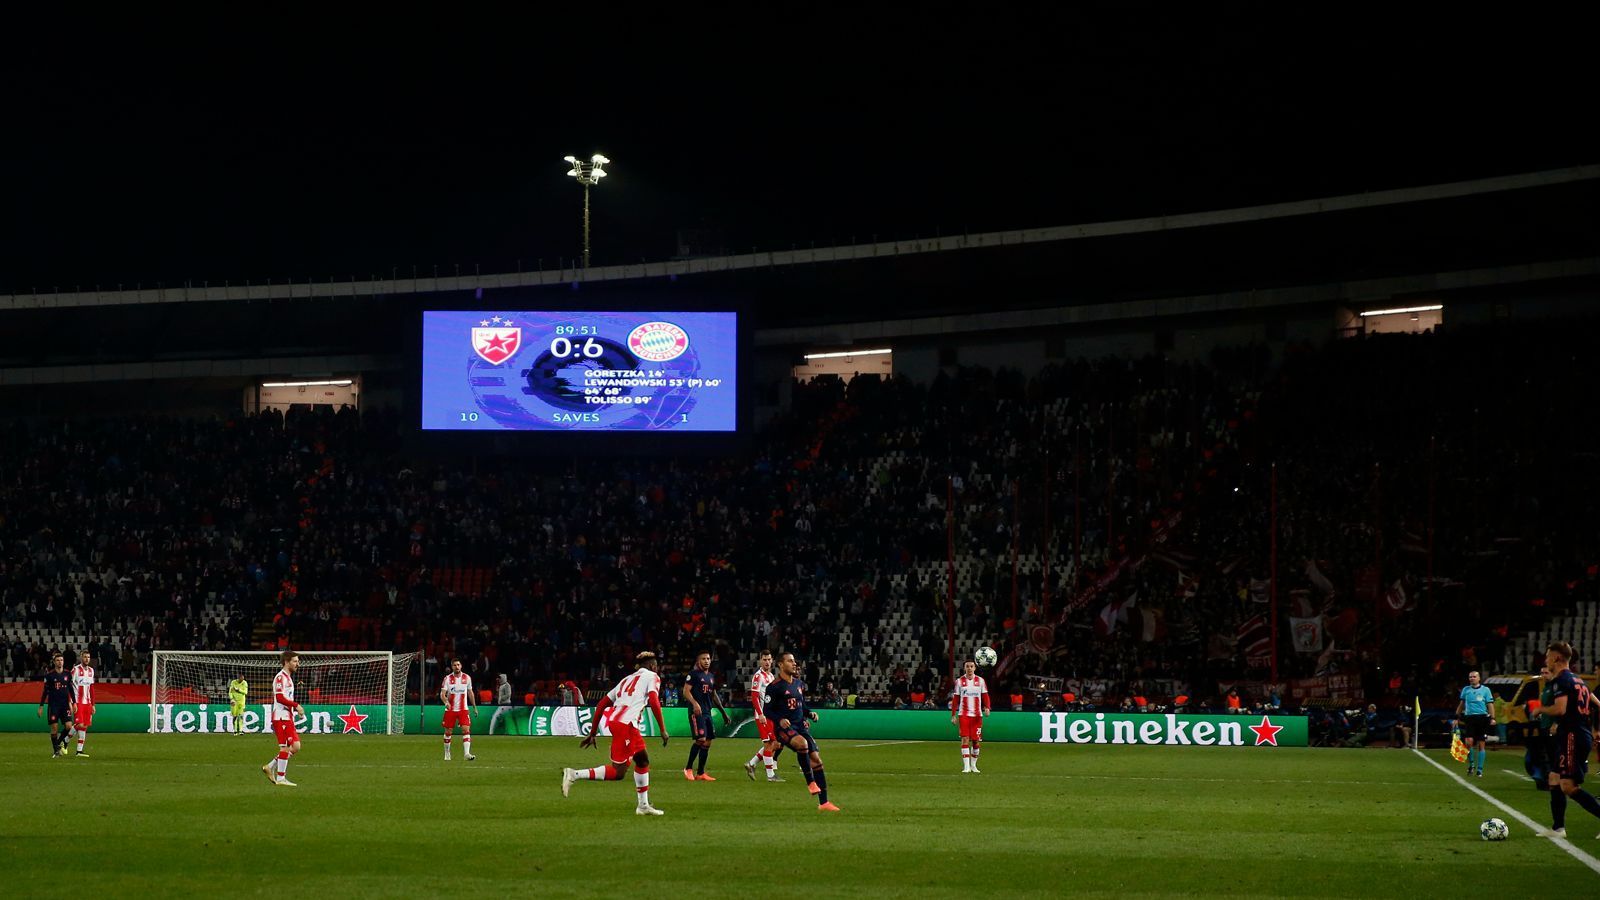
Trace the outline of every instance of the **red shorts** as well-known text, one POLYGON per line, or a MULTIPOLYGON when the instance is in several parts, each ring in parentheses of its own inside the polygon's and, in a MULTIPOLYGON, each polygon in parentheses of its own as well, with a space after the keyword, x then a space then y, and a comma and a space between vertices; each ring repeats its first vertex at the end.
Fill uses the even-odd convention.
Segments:
POLYGON ((632 724, 614 723, 610 725, 612 739, 610 757, 613 764, 620 765, 629 761, 637 754, 646 750, 644 739, 638 728, 632 724))
POLYGON ((974 716, 958 716, 959 736, 964 739, 981 740, 982 717, 974 716))
POLYGON ((462 711, 445 711, 443 721, 443 729, 448 732, 459 725, 464 731, 470 731, 472 721, 471 710, 462 711))
POLYGON ((758 729, 758 738, 764 742, 769 742, 775 740, 775 725, 772 719, 767 718, 762 721, 758 721, 757 725, 758 729))
POLYGON ((74 719, 74 726, 80 729, 86 729, 92 726, 92 720, 94 712, 94 704, 77 704, 74 719))
POLYGON ((280 746, 285 746, 297 740, 299 736, 293 719, 272 722, 273 731, 280 746))

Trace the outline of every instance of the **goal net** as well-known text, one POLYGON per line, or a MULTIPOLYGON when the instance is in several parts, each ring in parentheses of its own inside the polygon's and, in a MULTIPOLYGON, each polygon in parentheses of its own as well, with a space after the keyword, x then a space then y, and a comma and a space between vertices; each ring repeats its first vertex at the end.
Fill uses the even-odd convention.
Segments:
MULTIPOLYGON (((237 731, 256 733, 270 730, 273 677, 282 669, 281 652, 201 652, 153 651, 150 722, 150 733, 237 731), (229 696, 229 682, 242 675, 247 684, 245 711, 238 723, 233 720, 229 696)), ((297 727, 305 733, 346 732, 394 734, 404 733, 406 684, 415 653, 351 651, 301 651, 295 679, 296 700, 304 706, 297 727)))

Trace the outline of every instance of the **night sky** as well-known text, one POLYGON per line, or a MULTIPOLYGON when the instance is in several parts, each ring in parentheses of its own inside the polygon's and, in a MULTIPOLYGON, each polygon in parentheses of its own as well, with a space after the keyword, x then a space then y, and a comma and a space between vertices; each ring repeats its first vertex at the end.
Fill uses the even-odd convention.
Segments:
POLYGON ((11 29, 15 44, 0 65, 6 109, 0 168, 6 175, 0 243, 0 292, 213 280, 251 281, 423 273, 551 266, 577 252, 581 196, 560 157, 602 151, 615 162, 594 196, 595 265, 674 255, 679 229, 706 229, 729 251, 1103 220, 1420 184, 1593 162, 1598 154, 1578 137, 1593 118, 1593 19, 1464 20, 1469 8, 1439 5, 1401 20, 1378 8, 1330 7, 1327 18, 1286 17, 1271 6, 1231 5, 1180 19, 1152 5, 1118 5, 1119 15, 1042 5, 900 6, 867 14, 845 5, 776 14, 727 5, 692 21, 685 5, 647 14, 622 7, 540 6, 537 18, 434 23, 405 10, 386 19, 237 21, 237 11, 209 22, 58 21, 11 29))

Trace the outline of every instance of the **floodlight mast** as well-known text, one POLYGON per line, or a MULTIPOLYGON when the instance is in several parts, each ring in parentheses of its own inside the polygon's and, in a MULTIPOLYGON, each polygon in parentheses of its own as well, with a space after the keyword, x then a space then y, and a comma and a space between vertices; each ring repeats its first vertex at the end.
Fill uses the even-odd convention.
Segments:
POLYGON ((588 269, 590 260, 590 220, 589 189, 607 175, 603 167, 611 162, 608 158, 596 152, 586 162, 569 155, 563 158, 572 167, 566 174, 574 178, 584 188, 584 199, 582 225, 582 268, 588 269))

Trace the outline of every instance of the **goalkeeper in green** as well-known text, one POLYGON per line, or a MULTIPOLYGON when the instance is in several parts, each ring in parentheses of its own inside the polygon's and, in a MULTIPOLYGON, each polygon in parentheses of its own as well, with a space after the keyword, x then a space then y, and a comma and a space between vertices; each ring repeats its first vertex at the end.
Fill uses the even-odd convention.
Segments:
POLYGON ((244 714, 248 692, 248 683, 242 674, 236 674, 235 678, 229 683, 228 692, 230 702, 233 733, 242 735, 242 718, 244 714))

